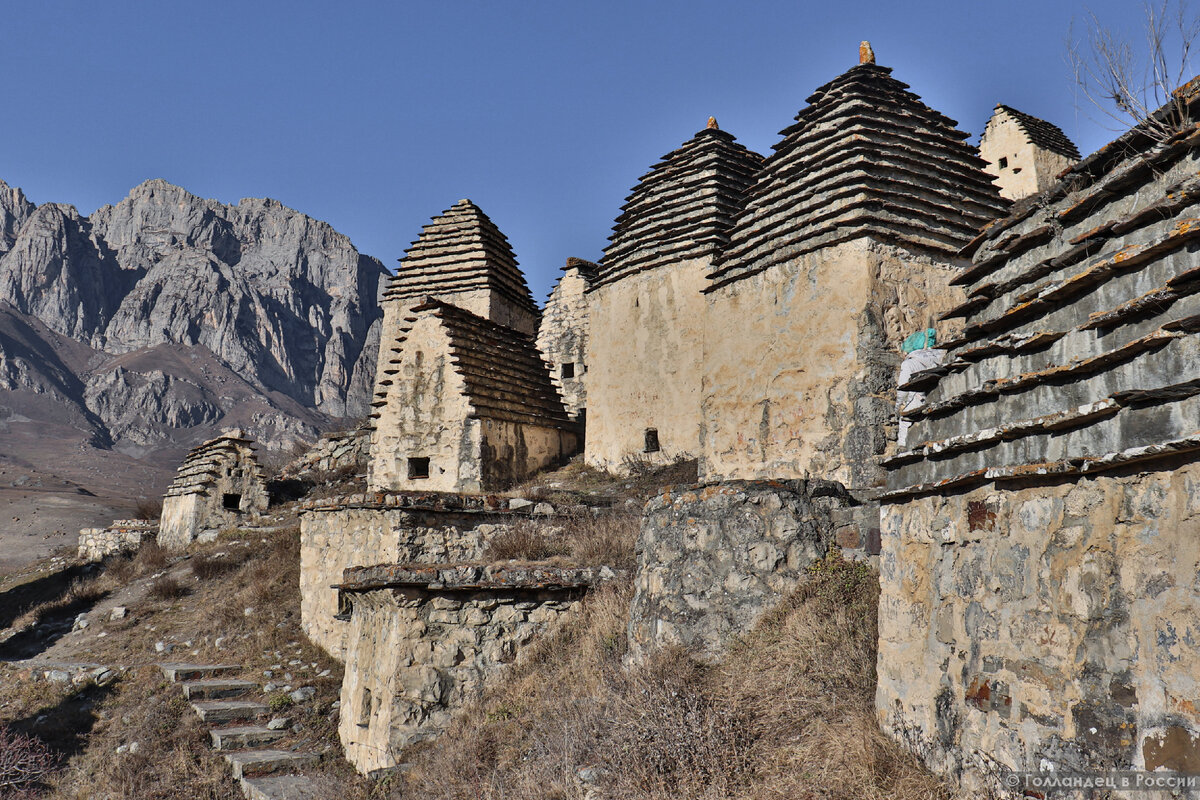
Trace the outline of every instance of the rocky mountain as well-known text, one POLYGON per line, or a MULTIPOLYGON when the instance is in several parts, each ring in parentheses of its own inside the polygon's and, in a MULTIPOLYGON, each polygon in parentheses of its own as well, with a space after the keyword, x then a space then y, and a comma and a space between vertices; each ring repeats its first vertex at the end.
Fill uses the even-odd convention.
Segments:
POLYGON ((358 253, 348 238, 326 224, 268 199, 246 199, 234 206, 203 199, 160 179, 136 186, 125 199, 85 217, 68 204, 32 204, 19 189, 0 182, 0 458, 87 485, 116 463, 105 454, 120 454, 159 469, 173 468, 186 449, 223 427, 240 426, 269 448, 281 448, 367 411, 378 343, 379 285, 386 272, 379 260, 358 253))

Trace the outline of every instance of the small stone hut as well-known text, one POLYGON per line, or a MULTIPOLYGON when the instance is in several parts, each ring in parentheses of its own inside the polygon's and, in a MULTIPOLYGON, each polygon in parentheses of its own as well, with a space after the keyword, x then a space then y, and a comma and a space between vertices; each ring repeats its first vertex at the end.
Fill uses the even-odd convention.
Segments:
POLYGON ((570 418, 531 337, 446 303, 430 298, 412 309, 404 335, 396 342, 398 355, 385 369, 386 401, 379 409, 373 445, 371 480, 373 489, 472 492, 501 490, 548 467, 560 465, 577 451, 578 427, 570 418))
POLYGON ((477 206, 464 199, 426 226, 417 242, 410 248, 385 295, 385 313, 372 415, 373 429, 368 474, 370 489, 465 492, 491 491, 504 488, 544 468, 560 464, 578 450, 578 425, 569 417, 534 339, 541 318, 506 238, 477 206))
POLYGON ((998 103, 981 137, 979 148, 980 156, 987 162, 986 171, 995 177, 1002 196, 1011 200, 1018 200, 1045 190, 1057 182, 1059 174, 1080 160, 1080 155, 1076 147, 1057 125, 998 103))
POLYGON ((705 301, 701 292, 718 250, 728 241, 728 233, 763 158, 741 145, 712 118, 704 129, 652 166, 630 193, 617 219, 596 278, 589 289, 588 402, 587 463, 604 469, 621 470, 632 460, 655 463, 700 454, 702 346, 704 341, 705 301))
POLYGON ((585 423, 587 398, 586 392, 587 352, 589 327, 587 291, 597 278, 598 265, 584 259, 569 257, 562 269, 563 273, 551 292, 542 315, 537 338, 538 349, 550 365, 552 376, 570 416, 581 423, 585 423))
POLYGON ((170 549, 184 549, 204 531, 242 524, 266 510, 268 499, 264 473, 255 456, 251 440, 236 430, 225 433, 194 448, 185 459, 168 489, 164 501, 157 539, 159 544, 170 549))
POLYGON ((1143 124, 1072 167, 1063 180, 984 231, 967 249, 973 262, 955 278, 969 298, 949 315, 966 320, 961 335, 946 343, 948 362, 909 380, 908 387, 927 393, 926 403, 910 411, 910 448, 891 457, 883 509, 877 710, 886 729, 974 797, 1004 788, 1008 774, 1042 770, 1095 774, 1111 770, 1195 772, 1200 768, 1200 583, 1200 267, 1200 79, 1176 91, 1188 110, 1180 121, 1170 105, 1155 116, 1173 135, 1143 124))

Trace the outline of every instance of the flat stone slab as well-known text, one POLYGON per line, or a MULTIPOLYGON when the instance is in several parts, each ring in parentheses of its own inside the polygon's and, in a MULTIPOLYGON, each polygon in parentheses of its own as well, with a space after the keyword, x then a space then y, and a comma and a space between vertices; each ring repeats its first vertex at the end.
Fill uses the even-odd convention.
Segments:
POLYGON ((190 700, 207 699, 223 699, 240 697, 259 688, 258 684, 248 681, 236 679, 208 679, 184 682, 182 686, 185 697, 190 700))
POLYGON ((313 753, 263 749, 261 750, 247 750, 230 753, 225 756, 232 768, 233 778, 239 779, 277 772, 288 772, 310 764, 317 760, 317 756, 313 753))
POLYGON ((535 563, 524 564, 510 563, 484 564, 480 562, 446 565, 385 564, 347 568, 343 572, 343 583, 335 587, 346 591, 368 591, 381 588, 402 587, 424 588, 433 591, 473 591, 483 589, 524 589, 567 590, 588 586, 617 577, 609 567, 559 567, 535 563))
POLYGON ((259 725, 242 725, 223 728, 216 728, 209 731, 213 748, 219 750, 232 750, 257 747, 271 743, 281 738, 287 733, 283 730, 275 730, 259 725))
POLYGON ((255 702, 236 699, 232 700, 198 700, 190 704, 202 721, 220 723, 251 719, 264 715, 268 710, 266 705, 255 702))
POLYGON ((316 800, 319 796, 317 789, 309 778, 301 775, 269 775, 261 777, 241 778, 240 783, 244 796, 249 800, 316 800))
POLYGON ((240 665, 212 665, 181 663, 163 663, 159 665, 167 679, 172 682, 178 682, 198 680, 216 677, 240 670, 240 665))

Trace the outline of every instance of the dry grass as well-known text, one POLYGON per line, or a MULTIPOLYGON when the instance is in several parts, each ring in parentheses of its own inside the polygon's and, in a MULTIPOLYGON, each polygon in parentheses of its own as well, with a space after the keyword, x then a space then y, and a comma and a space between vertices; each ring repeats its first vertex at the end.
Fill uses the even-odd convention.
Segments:
MULTIPOLYGON (((166 659, 243 664, 242 678, 317 689, 315 698, 287 708, 287 716, 302 727, 280 741, 280 746, 327 754, 313 770, 339 788, 338 800, 366 800, 367 785, 342 759, 336 732, 337 712, 330 707, 339 696, 342 666, 309 643, 299 629, 298 530, 293 528, 268 535, 232 533, 211 544, 194 546, 189 559, 170 558, 152 545, 133 556, 109 559, 105 571, 76 592, 128 585, 130 592, 144 587, 145 598, 122 600, 129 612, 122 620, 94 614, 88 629, 61 641, 71 645, 70 658, 133 668, 114 684, 86 690, 6 675, 0 677, 0 725, 43 719, 33 731, 65 758, 63 768, 50 779, 49 800, 164 800, 183 797, 228 800, 241 797, 223 759, 210 748, 205 727, 185 704, 179 686, 166 683, 155 664, 166 659), (184 597, 158 597, 152 587, 168 580, 188 590, 184 597), (117 746, 138 742, 137 753, 116 753, 117 746), (160 641, 172 647, 169 657, 155 650, 160 641), (45 735, 51 722, 61 735, 45 735)), ((30 608, 29 615, 46 613, 48 603, 30 608)))
POLYGON ((154 499, 143 499, 138 501, 135 508, 135 519, 151 521, 160 519, 163 505, 159 497, 154 499))
POLYGON ((495 537, 484 554, 484 560, 558 561, 581 566, 609 566, 615 569, 632 570, 635 565, 635 545, 639 529, 639 518, 628 515, 608 513, 597 516, 586 513, 581 515, 556 517, 549 521, 523 520, 495 537))
POLYGON ((413 769, 392 789, 392 797, 456 800, 520 797, 530 800, 582 800, 593 788, 599 797, 627 800, 810 798, 893 798, 911 800, 948 797, 943 787, 877 728, 873 712, 877 576, 866 568, 834 560, 818 566, 811 580, 739 643, 719 666, 703 665, 676 649, 659 652, 647 665, 622 670, 630 588, 609 586, 586 599, 582 614, 530 649, 528 657, 475 708, 461 716, 450 733, 412 756, 413 769))

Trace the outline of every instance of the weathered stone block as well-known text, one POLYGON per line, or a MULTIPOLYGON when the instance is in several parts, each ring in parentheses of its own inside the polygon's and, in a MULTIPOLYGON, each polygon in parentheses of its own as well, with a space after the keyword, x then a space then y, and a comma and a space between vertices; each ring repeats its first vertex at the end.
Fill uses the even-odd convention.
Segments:
MULTIPOLYGON (((848 519, 848 499, 804 481, 774 482, 742 481, 668 490, 646 503, 638 545, 638 564, 629 630, 631 657, 637 661, 657 646, 680 644, 709 659, 718 657, 727 641, 749 629, 759 617, 799 584, 812 561, 822 558, 836 539, 830 516, 835 510, 848 519)), ((855 544, 835 542, 842 547, 859 547, 855 544)))

